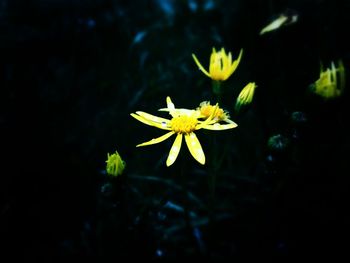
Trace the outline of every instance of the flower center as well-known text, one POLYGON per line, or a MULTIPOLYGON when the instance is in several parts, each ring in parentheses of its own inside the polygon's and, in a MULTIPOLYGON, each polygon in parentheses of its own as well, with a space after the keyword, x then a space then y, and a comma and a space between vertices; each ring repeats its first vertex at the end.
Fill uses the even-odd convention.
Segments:
POLYGON ((171 120, 170 125, 172 130, 177 133, 190 133, 195 130, 198 120, 194 117, 183 115, 181 116, 173 117, 171 120))

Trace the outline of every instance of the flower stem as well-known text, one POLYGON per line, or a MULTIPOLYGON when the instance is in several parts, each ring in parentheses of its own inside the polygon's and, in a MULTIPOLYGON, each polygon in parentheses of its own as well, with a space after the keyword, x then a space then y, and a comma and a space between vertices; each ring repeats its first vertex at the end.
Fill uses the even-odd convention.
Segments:
POLYGON ((221 102, 222 93, 221 86, 221 82, 216 80, 213 80, 212 83, 212 90, 215 96, 216 96, 216 100, 218 100, 215 102, 219 103, 220 106, 221 102))

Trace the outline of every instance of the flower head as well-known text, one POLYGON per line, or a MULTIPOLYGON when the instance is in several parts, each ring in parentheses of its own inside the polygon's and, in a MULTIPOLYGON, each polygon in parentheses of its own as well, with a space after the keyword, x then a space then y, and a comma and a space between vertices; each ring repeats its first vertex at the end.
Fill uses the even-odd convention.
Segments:
POLYGON ((109 153, 107 154, 106 169, 107 174, 113 176, 117 176, 123 173, 124 170, 126 165, 124 161, 121 158, 118 152, 116 150, 116 152, 110 155, 109 153))
POLYGON ((233 61, 232 60, 232 56, 230 51, 227 55, 224 48, 217 52, 214 47, 210 58, 209 71, 209 72, 203 67, 197 58, 195 54, 191 54, 195 62, 201 71, 206 75, 212 79, 218 81, 224 81, 228 79, 233 73, 236 69, 241 59, 241 57, 243 52, 242 48, 237 59, 233 61))
POLYGON ((217 106, 217 108, 215 105, 211 105, 209 101, 202 101, 197 109, 200 118, 206 119, 213 115, 213 120, 217 122, 221 122, 222 121, 228 123, 234 123, 231 119, 230 121, 230 116, 228 112, 217 106))
POLYGON ((203 165, 205 164, 205 156, 200 143, 194 131, 201 129, 216 130, 222 130, 231 129, 237 127, 237 124, 233 123, 227 124, 220 124, 214 120, 214 117, 218 106, 216 105, 211 115, 206 120, 201 120, 198 111, 186 109, 176 109, 169 96, 167 99, 167 108, 159 109, 162 111, 168 111, 172 118, 168 119, 155 116, 138 110, 136 113, 131 113, 131 116, 143 123, 160 129, 167 130, 167 133, 159 137, 137 145, 137 147, 150 145, 162 142, 175 134, 177 134, 175 140, 170 150, 166 163, 167 167, 171 165, 175 162, 180 151, 183 137, 184 137, 188 148, 193 158, 203 165))
POLYGON ((344 67, 342 61, 339 61, 337 69, 332 61, 331 68, 327 68, 325 71, 321 66, 319 79, 314 82, 311 86, 311 90, 316 94, 326 99, 332 99, 338 97, 343 93, 345 86, 345 72, 344 67))

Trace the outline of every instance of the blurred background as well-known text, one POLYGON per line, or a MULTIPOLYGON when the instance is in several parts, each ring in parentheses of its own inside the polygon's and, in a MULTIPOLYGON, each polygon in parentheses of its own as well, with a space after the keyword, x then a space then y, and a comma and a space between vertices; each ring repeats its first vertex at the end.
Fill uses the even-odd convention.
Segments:
MULTIPOLYGON (((284 260, 292 256, 345 255, 349 230, 348 202, 349 194, 348 152, 350 148, 347 113, 349 109, 348 83, 340 97, 328 99, 313 93, 309 86, 320 77, 320 63, 325 68, 342 59, 347 74, 350 61, 348 33, 350 1, 342 0, 254 0, 146 0, 142 1, 98 0, 0 0, 0 133, 2 153, 0 183, 0 233, 2 257, 65 262, 70 259, 93 259, 104 262, 141 257, 145 259, 225 259, 252 258, 284 260), (244 53, 238 68, 225 83, 222 106, 239 126, 235 129, 216 133, 219 149, 226 153, 217 174, 214 206, 208 211, 209 194, 208 167, 197 164, 183 145, 180 155, 187 160, 185 172, 180 176, 180 160, 168 169, 165 164, 173 139, 149 147, 135 148, 137 144, 164 134, 131 118, 130 113, 141 110, 159 116, 167 116, 156 110, 166 106, 165 97, 170 96, 177 107, 194 109, 203 101, 215 102, 211 87, 211 80, 199 71, 191 56, 193 52, 207 69, 212 47, 224 47, 235 59, 243 47, 244 53), (125 173, 119 178, 109 178, 105 171, 107 154, 117 150, 126 163, 125 173), (258 85, 251 104, 238 113, 233 111, 236 97, 249 81, 258 85), (293 15, 298 20, 261 35, 260 31, 281 14, 293 15)), ((210 132, 197 131, 208 161, 214 158, 209 150, 210 132)))

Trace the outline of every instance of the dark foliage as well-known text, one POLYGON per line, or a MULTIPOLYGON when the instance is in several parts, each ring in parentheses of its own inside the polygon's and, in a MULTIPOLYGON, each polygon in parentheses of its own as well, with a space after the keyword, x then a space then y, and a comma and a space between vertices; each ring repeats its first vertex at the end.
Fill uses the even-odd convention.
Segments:
MULTIPOLYGON (((2 155, 0 182, 0 234, 2 257, 65 262, 71 259, 111 262, 126 258, 131 259, 223 259, 252 258, 284 260, 296 256, 337 256, 346 254, 349 219, 347 212, 349 193, 348 151, 350 147, 348 125, 348 83, 343 96, 327 102, 308 91, 308 86, 319 77, 319 64, 342 59, 348 75, 350 60, 348 33, 350 1, 313 0, 301 1, 156 0, 134 1, 110 0, 0 0, 0 132, 2 155), (142 126, 130 117, 129 113, 141 110, 157 115, 157 109, 164 107, 166 96, 171 96, 176 106, 192 109, 205 100, 213 100, 210 80, 198 70, 190 55, 194 52, 207 67, 212 46, 232 51, 234 58, 243 47, 244 55, 238 69, 225 84, 225 92, 222 105, 239 125, 237 129, 217 135, 218 148, 228 152, 218 172, 215 201, 210 200, 207 169, 194 162, 184 148, 180 154, 187 167, 183 177, 179 173, 182 161, 178 160, 172 168, 166 168, 165 161, 172 140, 146 148, 134 148, 137 144, 162 134, 154 128, 142 126), (275 15, 290 9, 299 15, 298 22, 262 36, 258 33, 275 15), (104 172, 107 152, 112 153, 117 149, 128 165, 125 174, 118 178, 108 178, 104 172), (258 85, 253 103, 238 115, 233 113, 235 98, 246 83, 255 81, 258 85), (214 213, 207 212, 209 202, 214 202, 214 213)), ((205 152, 209 147, 209 133, 198 132, 205 152)), ((216 158, 209 151, 206 158, 216 158)))

